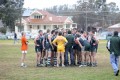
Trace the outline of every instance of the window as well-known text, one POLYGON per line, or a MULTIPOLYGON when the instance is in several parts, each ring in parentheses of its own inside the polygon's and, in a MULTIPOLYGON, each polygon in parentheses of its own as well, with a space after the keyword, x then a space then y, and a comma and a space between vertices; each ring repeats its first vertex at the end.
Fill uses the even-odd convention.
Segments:
POLYGON ((54 25, 54 29, 57 29, 57 25, 54 25))
POLYGON ((72 24, 72 27, 76 27, 76 24, 72 24))
POLYGON ((35 19, 38 17, 35 15, 34 18, 35 19))
POLYGON ((66 24, 66 28, 70 28, 70 24, 66 24))
POLYGON ((30 28, 32 28, 32 25, 30 25, 30 28))
POLYGON ((42 15, 34 15, 34 19, 42 19, 42 15))
POLYGON ((37 29, 41 28, 39 27, 41 26, 37 25, 37 29))
POLYGON ((40 14, 39 19, 42 19, 42 15, 41 16, 40 14))
POLYGON ((46 29, 46 25, 44 25, 44 31, 46 29))

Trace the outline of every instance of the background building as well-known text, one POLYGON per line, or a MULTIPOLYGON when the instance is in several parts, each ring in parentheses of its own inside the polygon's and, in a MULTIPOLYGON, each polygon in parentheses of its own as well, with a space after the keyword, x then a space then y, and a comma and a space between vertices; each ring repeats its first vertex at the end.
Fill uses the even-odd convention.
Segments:
POLYGON ((48 29, 52 30, 55 29, 71 29, 75 27, 76 29, 77 25, 77 24, 73 22, 74 21, 70 18, 72 17, 62 16, 57 16, 50 13, 46 11, 40 10, 36 10, 34 11, 30 12, 32 13, 27 13, 29 14, 24 16, 23 14, 22 20, 22 24, 23 25, 19 26, 20 24, 21 23, 17 22, 15 28, 15 32, 17 32, 26 31, 24 32, 29 31, 33 33, 36 33, 36 31, 40 30, 40 29, 44 31, 46 31, 48 29))

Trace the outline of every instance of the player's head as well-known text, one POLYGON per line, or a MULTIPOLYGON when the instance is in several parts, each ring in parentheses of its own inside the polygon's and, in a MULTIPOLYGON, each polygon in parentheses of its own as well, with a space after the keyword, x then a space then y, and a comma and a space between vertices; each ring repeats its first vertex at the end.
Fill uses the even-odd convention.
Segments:
POLYGON ((65 29, 63 32, 64 37, 67 33, 67 31, 65 29))
POLYGON ((76 34, 77 30, 78 29, 74 28, 73 27, 72 34, 76 34))
POLYGON ((114 36, 118 36, 118 31, 114 31, 114 36))
POLYGON ((47 33, 50 33, 50 29, 47 29, 47 33))
POLYGON ((55 34, 55 30, 52 30, 51 33, 52 34, 54 35, 55 34))
POLYGON ((22 36, 25 36, 25 32, 22 32, 22 36))
POLYGON ((58 35, 58 31, 56 29, 55 31, 55 35, 58 35))
POLYGON ((88 34, 85 30, 83 34, 86 38, 88 34))
POLYGON ((90 32, 90 35, 94 35, 95 33, 94 29, 93 31, 90 32))
POLYGON ((43 35, 43 31, 41 30, 40 29, 38 33, 40 34, 38 35, 43 35))
POLYGON ((71 34, 71 32, 72 31, 68 30, 68 34, 71 34))
POLYGON ((84 32, 85 31, 81 30, 80 33, 83 34, 84 32))
POLYGON ((62 36, 62 32, 61 31, 57 34, 60 36, 62 36))

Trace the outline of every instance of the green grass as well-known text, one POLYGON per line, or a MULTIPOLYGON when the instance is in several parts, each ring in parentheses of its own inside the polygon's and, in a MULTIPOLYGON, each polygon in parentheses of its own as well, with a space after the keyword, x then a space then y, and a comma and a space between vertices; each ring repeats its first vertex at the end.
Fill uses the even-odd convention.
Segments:
POLYGON ((109 54, 107 50, 106 49, 106 41, 100 41, 99 47, 97 55, 98 63, 98 67, 85 67, 81 68, 77 67, 71 67, 59 68, 51 67, 53 68, 41 67, 39 68, 35 67, 35 56, 33 40, 30 40, 30 42, 27 57, 27 62, 26 62, 28 66, 27 68, 21 68, 20 65, 21 52, 20 49, 20 43, 16 44, 18 45, 13 45, 13 41, 11 40, 0 40, 0 80, 120 80, 120 76, 116 77, 114 76, 113 71, 110 64, 109 59, 109 54))

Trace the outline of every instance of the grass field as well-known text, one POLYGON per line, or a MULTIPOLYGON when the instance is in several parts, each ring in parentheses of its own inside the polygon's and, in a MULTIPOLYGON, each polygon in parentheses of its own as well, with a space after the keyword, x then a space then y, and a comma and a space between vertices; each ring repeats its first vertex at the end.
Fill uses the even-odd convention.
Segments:
POLYGON ((27 62, 26 62, 28 66, 27 68, 21 68, 20 65, 20 60, 21 54, 20 47, 20 43, 16 45, 13 45, 13 41, 11 40, 0 40, 0 80, 120 80, 120 76, 116 77, 114 76, 113 71, 110 64, 109 59, 109 54, 107 50, 106 49, 106 41, 100 41, 100 43, 97 55, 98 63, 98 67, 85 67, 81 68, 77 67, 71 67, 59 68, 51 67, 53 68, 41 67, 39 68, 35 67, 35 55, 33 42, 31 39, 29 46, 27 57, 27 62))

